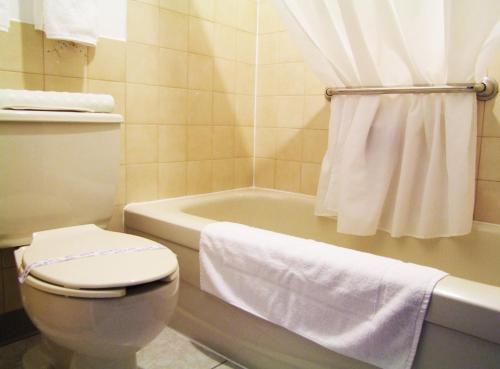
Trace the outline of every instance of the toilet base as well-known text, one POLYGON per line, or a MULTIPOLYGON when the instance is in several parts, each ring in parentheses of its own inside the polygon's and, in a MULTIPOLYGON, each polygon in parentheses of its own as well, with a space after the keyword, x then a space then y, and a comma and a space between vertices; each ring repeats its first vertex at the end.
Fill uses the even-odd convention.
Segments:
POLYGON ((86 355, 78 354, 74 354, 69 369, 138 369, 136 358, 135 354, 129 357, 116 359, 108 359, 92 357, 86 355))
POLYGON ((40 343, 26 352, 23 356, 23 369, 142 369, 137 366, 136 354, 126 357, 110 359, 99 358, 72 352, 56 344, 43 336, 40 343))

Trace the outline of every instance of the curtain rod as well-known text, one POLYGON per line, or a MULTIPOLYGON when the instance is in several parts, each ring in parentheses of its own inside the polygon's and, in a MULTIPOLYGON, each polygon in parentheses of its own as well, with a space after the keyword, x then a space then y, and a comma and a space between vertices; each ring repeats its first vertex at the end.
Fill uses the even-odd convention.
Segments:
POLYGON ((404 94, 427 93, 458 93, 475 92, 478 100, 489 100, 495 97, 498 92, 498 85, 495 79, 488 77, 484 77, 482 81, 478 83, 465 84, 424 86, 399 86, 377 87, 372 87, 336 88, 330 87, 325 89, 325 97, 329 100, 332 96, 339 95, 364 95, 387 94, 404 94))

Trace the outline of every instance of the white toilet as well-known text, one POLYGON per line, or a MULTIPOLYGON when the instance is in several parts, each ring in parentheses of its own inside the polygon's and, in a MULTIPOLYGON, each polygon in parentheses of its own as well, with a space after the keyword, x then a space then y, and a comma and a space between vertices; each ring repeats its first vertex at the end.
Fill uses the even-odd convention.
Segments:
POLYGON ((158 243, 136 236, 102 230, 112 214, 119 174, 120 115, 108 113, 110 105, 99 108, 99 96, 92 95, 59 93, 54 94, 26 92, 26 99, 19 91, 13 100, 24 108, 33 109, 61 108, 61 102, 69 101, 69 110, 96 110, 101 112, 11 110, 12 99, 2 99, 6 92, 0 90, 0 248, 23 246, 14 252, 21 281, 22 301, 27 313, 42 334, 42 345, 24 356, 24 368, 85 369, 137 369, 136 353, 159 334, 173 313, 177 302, 179 279, 177 258, 169 249, 158 243))

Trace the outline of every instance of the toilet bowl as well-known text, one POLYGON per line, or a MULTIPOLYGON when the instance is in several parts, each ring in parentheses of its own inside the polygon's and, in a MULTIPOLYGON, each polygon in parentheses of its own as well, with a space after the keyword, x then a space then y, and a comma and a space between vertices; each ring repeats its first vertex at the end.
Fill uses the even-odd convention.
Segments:
POLYGON ((20 274, 29 269, 21 286, 22 301, 27 313, 42 335, 42 344, 32 352, 28 353, 24 361, 25 369, 40 368, 39 363, 43 362, 56 369, 137 369, 136 352, 153 340, 163 329, 173 313, 177 303, 179 280, 177 257, 169 249, 153 241, 131 235, 106 231, 94 225, 83 225, 52 230, 35 233, 31 245, 18 249, 15 253, 17 267, 20 274))

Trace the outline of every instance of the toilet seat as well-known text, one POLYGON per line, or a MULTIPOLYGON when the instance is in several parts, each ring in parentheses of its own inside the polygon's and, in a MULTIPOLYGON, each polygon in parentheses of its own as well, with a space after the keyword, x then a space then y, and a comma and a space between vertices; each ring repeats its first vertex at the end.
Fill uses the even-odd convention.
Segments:
POLYGON ((176 255, 167 248, 156 242, 140 237, 127 234, 105 231, 94 225, 85 225, 64 228, 34 233, 32 245, 21 249, 16 254, 17 264, 20 269, 25 269, 30 265, 42 261, 69 256, 70 260, 49 265, 39 266, 31 270, 25 282, 35 288, 56 294, 78 297, 99 298, 121 297, 126 294, 126 287, 135 286, 157 281, 169 282, 178 277, 178 265, 176 255), (91 256, 70 258, 76 256, 90 254, 91 256), (109 251, 115 252, 109 255, 109 251))

